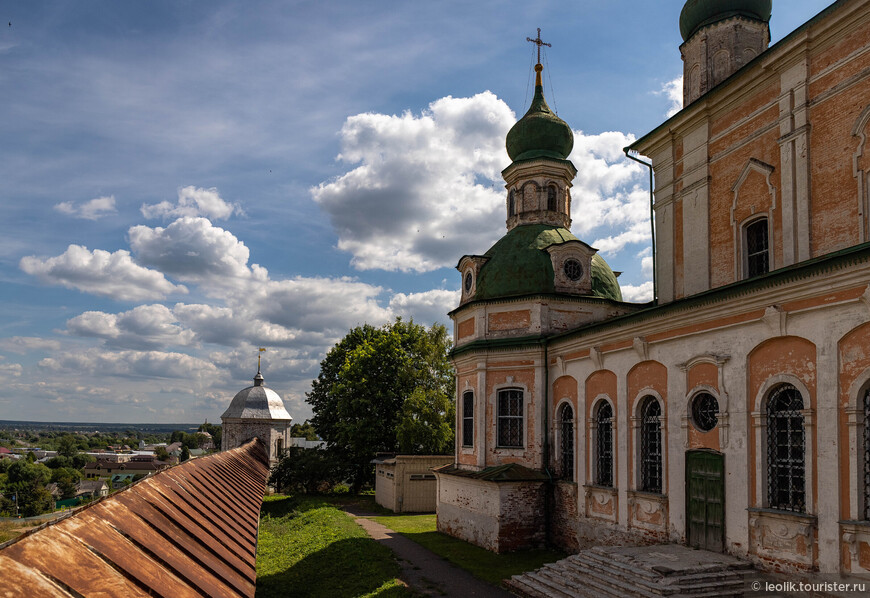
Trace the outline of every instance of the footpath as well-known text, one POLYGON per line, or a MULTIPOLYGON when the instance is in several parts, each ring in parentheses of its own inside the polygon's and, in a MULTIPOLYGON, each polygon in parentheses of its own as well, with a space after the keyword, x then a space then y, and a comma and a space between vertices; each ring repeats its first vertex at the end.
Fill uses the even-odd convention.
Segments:
POLYGON ((346 511, 372 538, 391 549, 396 556, 402 570, 400 579, 415 591, 426 596, 470 597, 477 598, 511 598, 512 594, 503 589, 491 585, 476 578, 466 571, 454 565, 434 553, 383 525, 368 518, 376 515, 350 508, 346 511))

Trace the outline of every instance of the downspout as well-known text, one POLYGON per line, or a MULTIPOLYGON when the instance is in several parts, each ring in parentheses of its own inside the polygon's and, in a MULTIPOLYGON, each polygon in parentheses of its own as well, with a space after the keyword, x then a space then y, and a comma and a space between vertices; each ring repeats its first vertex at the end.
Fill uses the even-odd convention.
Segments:
POLYGON ((544 469, 548 477, 545 488, 544 504, 545 528, 545 546, 550 547, 551 529, 551 512, 552 504, 551 495, 553 494, 554 486, 549 457, 550 450, 549 441, 550 436, 549 431, 549 372, 548 339, 544 338, 542 341, 544 352, 544 369, 543 373, 544 387, 544 394, 543 399, 544 405, 543 448, 542 446, 544 469))
POLYGON ((648 168, 649 169, 650 223, 651 231, 652 249, 653 303, 657 305, 657 300, 658 296, 657 289, 656 248, 655 235, 654 202, 653 171, 652 164, 639 159, 630 154, 630 146, 623 148, 626 157, 648 168))

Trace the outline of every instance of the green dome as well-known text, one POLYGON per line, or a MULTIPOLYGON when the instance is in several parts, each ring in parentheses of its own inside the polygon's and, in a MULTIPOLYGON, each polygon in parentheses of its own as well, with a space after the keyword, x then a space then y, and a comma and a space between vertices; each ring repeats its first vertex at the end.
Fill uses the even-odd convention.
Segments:
MULTIPOLYGON (((554 273, 550 256, 545 250, 550 246, 578 240, 569 230, 551 225, 541 224, 516 226, 484 254, 488 259, 481 269, 478 277, 474 299, 479 300, 534 294, 555 294, 554 273)), ((596 254, 592 259, 592 296, 622 301, 621 291, 615 275, 604 259, 596 254)))
POLYGON ((681 36, 685 42, 701 27, 738 15, 768 23, 771 17, 772 7, 772 0, 687 0, 681 13, 679 23, 681 36))
POLYGON ((510 130, 506 139, 506 149, 512 161, 525 160, 544 157, 565 161, 573 148, 574 139, 571 127, 551 111, 544 98, 540 75, 538 71, 534 98, 527 112, 510 130))

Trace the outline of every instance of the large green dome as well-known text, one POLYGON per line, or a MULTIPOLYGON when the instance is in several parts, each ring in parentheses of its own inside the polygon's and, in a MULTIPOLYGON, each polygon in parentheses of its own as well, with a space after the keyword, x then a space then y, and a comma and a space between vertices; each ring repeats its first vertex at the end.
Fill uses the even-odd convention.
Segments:
POLYGON ((552 112, 544 98, 540 74, 540 65, 536 65, 537 72, 535 94, 530 107, 527 112, 510 130, 506 138, 506 149, 512 161, 525 160, 544 157, 565 161, 573 148, 574 139, 571 127, 552 112))
MULTIPOLYGON (((551 256, 545 251, 547 247, 578 240, 568 229, 545 224, 517 225, 484 254, 488 259, 481 269, 478 277, 474 299, 483 300, 514 296, 556 293, 551 256)), ((621 291, 615 275, 605 260, 596 254, 592 260, 592 296, 622 301, 621 291)))
POLYGON ((772 0, 687 0, 681 13, 679 22, 681 36, 685 42, 701 27, 738 15, 768 23, 771 17, 772 7, 772 0))

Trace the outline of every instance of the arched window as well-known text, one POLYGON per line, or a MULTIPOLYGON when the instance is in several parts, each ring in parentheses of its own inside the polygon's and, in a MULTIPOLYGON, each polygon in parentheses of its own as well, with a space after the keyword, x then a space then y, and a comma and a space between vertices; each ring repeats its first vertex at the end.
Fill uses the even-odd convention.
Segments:
POLYGON ((463 394, 463 398, 462 441, 463 446, 468 447, 473 446, 474 432, 473 428, 474 424, 474 399, 473 392, 468 391, 463 394))
POLYGON ((640 444, 641 474, 641 490, 661 494, 663 486, 662 481, 663 476, 662 459, 662 440, 660 419, 661 415, 661 408, 657 400, 653 396, 648 396, 643 399, 641 410, 640 444))
POLYGON ((564 404, 559 411, 560 439, 560 458, 561 472, 564 479, 574 481, 574 439, 573 408, 568 404, 564 404))
POLYGON ((870 387, 864 392, 863 403, 863 461, 862 465, 863 473, 863 496, 864 500, 863 519, 870 520, 870 387))
POLYGON ((612 427, 613 417, 613 408, 607 401, 601 401, 595 415, 596 430, 595 447, 596 468, 595 473, 595 484, 606 487, 613 487, 613 431, 612 427))
POLYGON ((803 399, 798 389, 789 384, 782 384, 774 389, 767 401, 767 486, 768 508, 800 512, 805 512, 805 432, 803 410, 803 399))
POLYGON ((548 186, 547 191, 547 210, 552 211, 557 211, 557 191, 555 186, 548 186))
POLYGON ((520 448, 524 447, 523 438, 524 417, 523 412, 523 391, 518 389, 505 389, 498 392, 497 442, 499 447, 510 448, 520 448))
POLYGON ((769 272, 770 264, 769 255, 768 232, 768 222, 767 218, 760 218, 747 225, 744 230, 745 264, 745 268, 746 278, 757 276, 769 272))
POLYGON ((508 217, 514 216, 516 212, 515 199, 515 194, 514 190, 510 190, 508 198, 508 217))

